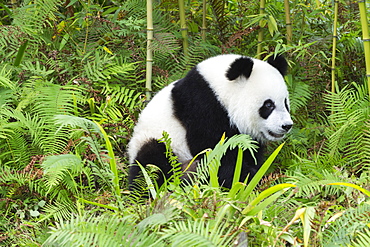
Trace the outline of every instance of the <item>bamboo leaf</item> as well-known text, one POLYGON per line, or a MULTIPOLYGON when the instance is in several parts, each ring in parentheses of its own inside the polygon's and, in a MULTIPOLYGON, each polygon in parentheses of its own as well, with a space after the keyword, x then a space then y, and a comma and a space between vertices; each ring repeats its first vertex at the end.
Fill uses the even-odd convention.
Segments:
POLYGON ((345 182, 336 182, 334 183, 329 183, 326 185, 340 185, 344 186, 351 187, 360 191, 366 195, 370 197, 370 191, 363 188, 357 185, 345 182))
POLYGON ((285 192, 285 189, 293 187, 296 187, 296 185, 287 183, 282 183, 284 184, 279 184, 269 188, 260 193, 242 212, 242 214, 250 215, 256 213, 256 210, 253 210, 257 204, 261 201, 265 199, 271 195, 279 191, 284 190, 283 192, 285 192), (252 213, 249 212, 253 211, 252 212, 252 213))
MULTIPOLYGON (((248 195, 250 194, 257 185, 270 166, 273 162, 285 143, 282 143, 268 158, 261 167, 249 183, 244 193, 245 193, 248 195)), ((246 180, 245 183, 247 182, 246 180)))
POLYGON ((240 148, 239 147, 238 152, 237 159, 234 172, 233 180, 232 184, 239 182, 243 163, 243 150, 240 148))
POLYGON ((14 62, 14 66, 19 66, 22 60, 25 53, 25 51, 28 45, 28 40, 27 40, 19 47, 18 52, 16 58, 14 62))

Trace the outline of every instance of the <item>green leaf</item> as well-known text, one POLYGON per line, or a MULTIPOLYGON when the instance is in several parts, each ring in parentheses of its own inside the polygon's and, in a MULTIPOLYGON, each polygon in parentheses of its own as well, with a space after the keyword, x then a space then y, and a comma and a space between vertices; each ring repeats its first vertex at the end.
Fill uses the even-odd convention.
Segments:
POLYGON ((270 15, 269 14, 268 28, 271 35, 272 36, 273 36, 275 31, 278 31, 278 29, 276 21, 274 17, 270 15))
POLYGON ((29 211, 31 216, 34 217, 38 217, 40 215, 39 211, 33 210, 31 210, 29 211))
POLYGON ((46 203, 46 201, 42 200, 39 202, 38 203, 39 208, 40 207, 44 207, 46 203))
POLYGON ((60 43, 59 47, 59 51, 61 51, 64 47, 65 45, 68 41, 70 37, 70 36, 67 32, 63 37, 60 43))
POLYGON ((28 40, 27 40, 19 47, 18 52, 16 58, 14 62, 14 66, 19 66, 22 60, 26 49, 28 44, 28 40))
MULTIPOLYGON (((277 192, 282 191, 282 193, 281 194, 285 192, 287 188, 296 187, 296 185, 288 183, 282 183, 284 184, 279 184, 269 188, 260 193, 242 212, 242 214, 251 215, 253 215, 263 209, 259 207, 257 210, 255 208, 257 204, 261 201, 266 199, 267 198, 271 195, 277 192)), ((270 200, 268 202, 270 203, 274 200, 270 200)), ((264 204, 262 204, 265 206, 268 206, 264 204)), ((275 196, 274 199, 276 199, 275 196)))
POLYGON ((77 2, 79 0, 71 0, 70 3, 64 8, 67 8, 71 6, 77 2))
POLYGON ((370 191, 363 188, 357 185, 345 182, 336 182, 334 183, 329 183, 326 185, 340 185, 344 186, 351 187, 360 191, 366 195, 370 197, 370 191))
POLYGON ((243 157, 243 149, 241 148, 239 148, 238 151, 237 159, 235 168, 234 173, 233 181, 232 184, 239 182, 240 178, 241 171, 242 169, 243 157))
MULTIPOLYGON (((247 195, 248 195, 252 192, 259 182, 270 166, 273 162, 285 143, 282 143, 268 158, 261 167, 249 183, 244 193, 247 195)), ((245 183, 247 182, 246 180, 245 183)))

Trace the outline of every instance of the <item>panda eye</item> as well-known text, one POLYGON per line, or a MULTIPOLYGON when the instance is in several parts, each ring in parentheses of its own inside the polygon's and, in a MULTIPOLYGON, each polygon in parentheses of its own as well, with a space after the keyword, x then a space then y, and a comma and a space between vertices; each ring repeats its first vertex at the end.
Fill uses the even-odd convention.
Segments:
POLYGON ((267 100, 265 101, 263 106, 269 109, 271 109, 275 108, 275 106, 274 102, 270 100, 267 100))

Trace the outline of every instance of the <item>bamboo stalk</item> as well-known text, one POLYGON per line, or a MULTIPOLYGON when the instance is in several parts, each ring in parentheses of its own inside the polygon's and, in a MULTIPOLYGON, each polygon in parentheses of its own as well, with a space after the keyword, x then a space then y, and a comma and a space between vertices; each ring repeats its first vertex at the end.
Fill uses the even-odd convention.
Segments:
POLYGON ((203 10, 202 25, 201 32, 202 40, 205 41, 206 41, 206 19, 207 9, 206 0, 203 0, 203 10))
POLYGON ((365 57, 366 71, 367 82, 368 86, 369 94, 369 99, 370 97, 370 41, 369 30, 368 25, 366 8, 366 4, 365 0, 361 0, 357 3, 359 3, 360 16, 361 20, 362 32, 362 36, 363 40, 365 57))
POLYGON ((153 9, 152 4, 152 0, 147 0, 147 47, 146 68, 146 95, 148 100, 149 100, 151 96, 152 86, 152 73, 153 53, 151 44, 153 40, 153 30, 154 32, 153 23, 153 19, 152 15, 153 9))
POLYGON ((338 0, 335 0, 334 3, 334 11, 333 36, 332 55, 331 75, 331 92, 334 93, 335 91, 335 67, 336 53, 337 35, 337 31, 338 13, 338 0))
MULTIPOLYGON (((263 20, 261 19, 259 23, 260 28, 258 33, 258 37, 257 54, 257 58, 260 59, 261 59, 262 47, 263 37, 263 30, 264 32, 262 25, 263 27, 263 20)), ((263 15, 265 12, 265 0, 260 0, 260 15, 263 15)))
POLYGON ((186 23, 185 16, 185 7, 184 0, 178 0, 179 6, 180 21, 180 25, 183 41, 183 43, 184 55, 188 56, 188 35, 186 23))
POLYGON ((284 0, 285 15, 286 25, 287 37, 286 35, 287 40, 287 44, 291 44, 292 40, 292 25, 290 17, 290 13, 289 0, 284 0))

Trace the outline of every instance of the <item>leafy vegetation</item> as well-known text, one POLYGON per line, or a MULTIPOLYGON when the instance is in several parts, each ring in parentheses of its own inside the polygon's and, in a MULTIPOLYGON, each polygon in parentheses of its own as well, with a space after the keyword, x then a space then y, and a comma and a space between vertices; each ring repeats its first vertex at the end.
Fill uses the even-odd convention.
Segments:
MULTIPOLYGON (((153 1, 153 20, 154 34, 149 47, 153 53, 153 92, 182 76, 193 66, 205 58, 222 53, 236 53, 263 58, 272 53, 284 53, 290 64, 290 73, 286 78, 291 96, 291 111, 296 125, 284 144, 271 142, 263 168, 249 184, 236 182, 230 190, 221 189, 215 177, 220 158, 227 148, 250 149, 255 146, 248 136, 241 135, 229 139, 223 138, 213 150, 205 150, 207 158, 201 161, 199 174, 182 181, 176 158, 169 152, 175 171, 173 177, 160 188, 153 184, 154 166, 144 170, 151 195, 150 199, 139 198, 126 190, 128 162, 125 155, 125 149, 140 111, 148 100, 145 87, 146 37, 146 2, 141 0, 112 1, 50 0, 0 1, 0 246, 302 246, 369 246, 370 240, 370 98, 366 75, 364 43, 369 44, 363 29, 369 7, 368 3, 349 1, 332 1, 290 1, 276 0, 256 2, 231 0, 181 1, 185 11, 180 13, 178 1, 153 1), (187 47, 183 47, 183 37, 187 40, 187 47), (287 2, 291 10, 285 13, 287 2)), ((169 148, 170 137, 164 134, 163 140, 169 148)))

